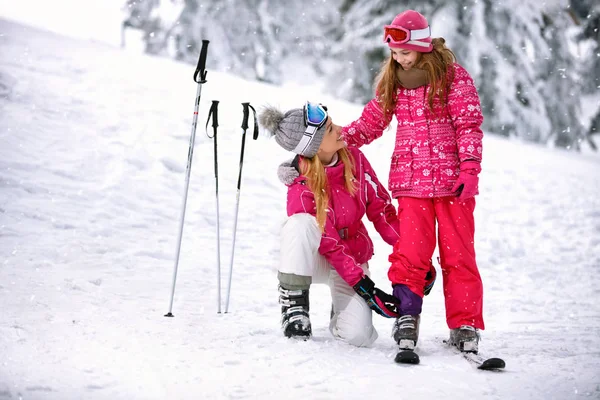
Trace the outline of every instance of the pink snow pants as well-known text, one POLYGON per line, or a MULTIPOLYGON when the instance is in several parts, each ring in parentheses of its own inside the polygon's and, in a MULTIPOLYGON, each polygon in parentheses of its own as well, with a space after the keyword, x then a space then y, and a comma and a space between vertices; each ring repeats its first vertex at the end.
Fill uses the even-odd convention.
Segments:
POLYGON ((400 224, 400 238, 394 246, 393 251, 389 258, 391 265, 388 276, 393 285, 403 284, 418 296, 423 297, 423 282, 432 262, 432 258, 436 245, 436 219, 438 226, 438 238, 440 261, 442 271, 447 323, 450 329, 458 328, 462 325, 469 325, 479 329, 485 329, 482 315, 483 301, 483 286, 476 262, 474 244, 474 219, 475 199, 471 198, 465 201, 458 201, 456 197, 445 197, 430 199, 400 197, 398 211, 400 224))

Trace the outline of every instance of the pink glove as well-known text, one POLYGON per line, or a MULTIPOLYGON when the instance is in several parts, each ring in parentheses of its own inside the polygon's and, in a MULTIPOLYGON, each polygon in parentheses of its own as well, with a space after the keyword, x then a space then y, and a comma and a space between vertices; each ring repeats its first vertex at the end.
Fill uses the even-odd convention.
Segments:
POLYGON ((480 163, 473 161, 467 161, 462 163, 461 163, 459 176, 455 184, 452 189, 453 192, 457 192, 458 200, 463 201, 475 196, 478 192, 478 175, 481 170, 480 163))

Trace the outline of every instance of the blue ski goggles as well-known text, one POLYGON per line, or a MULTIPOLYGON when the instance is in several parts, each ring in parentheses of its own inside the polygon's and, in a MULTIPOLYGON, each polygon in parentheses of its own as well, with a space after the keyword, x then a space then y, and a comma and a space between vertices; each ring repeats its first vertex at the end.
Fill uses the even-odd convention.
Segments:
POLYGON ((294 150, 295 154, 304 154, 311 142, 317 130, 326 124, 328 117, 327 107, 319 103, 314 103, 307 101, 304 106, 303 111, 306 128, 304 133, 300 141, 294 150))
POLYGON ((326 123, 328 116, 327 107, 319 103, 312 103, 307 101, 304 107, 304 117, 306 126, 313 126, 318 129, 326 123))

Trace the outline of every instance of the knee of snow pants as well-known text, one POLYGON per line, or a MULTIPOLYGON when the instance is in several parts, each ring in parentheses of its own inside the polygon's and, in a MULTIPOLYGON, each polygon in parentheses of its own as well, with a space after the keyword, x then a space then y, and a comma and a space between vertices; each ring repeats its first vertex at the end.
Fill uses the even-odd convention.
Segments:
POLYGON ((330 322, 330 331, 334 337, 352 345, 359 347, 368 347, 378 338, 378 334, 372 323, 372 312, 364 300, 334 271, 331 272, 329 283, 331 292, 333 307, 333 315, 330 322))
POLYGON ((388 276, 393 285, 404 285, 413 293, 423 298, 427 274, 432 267, 431 259, 436 246, 435 211, 433 201, 429 199, 402 197, 398 199, 398 214, 400 230, 400 237, 394 246, 393 251, 389 258, 391 265, 388 272, 388 276))
MULTIPOLYGON (((377 339, 378 335, 372 323, 372 312, 365 302, 348 283, 343 280, 331 265, 318 251, 322 235, 314 216, 306 213, 291 215, 282 225, 279 276, 285 279, 292 277, 294 282, 299 278, 311 277, 313 283, 327 284, 330 288, 333 307, 333 315, 331 319, 329 329, 335 338, 355 346, 369 346, 377 339)), ((368 275, 368 264, 362 264, 363 268, 368 275)))

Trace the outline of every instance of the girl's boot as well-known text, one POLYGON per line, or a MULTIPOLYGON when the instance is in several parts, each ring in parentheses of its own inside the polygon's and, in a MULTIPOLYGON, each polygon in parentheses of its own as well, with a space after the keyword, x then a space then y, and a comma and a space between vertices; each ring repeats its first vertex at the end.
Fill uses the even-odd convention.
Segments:
POLYGON ((467 325, 463 325, 459 328, 450 330, 450 344, 456 346, 460 351, 464 352, 468 352, 477 353, 478 351, 479 333, 476 328, 467 325))
POLYGON ((419 332, 420 315, 403 315, 396 319, 393 329, 392 336, 398 345, 400 350, 413 350, 417 344, 419 332))

